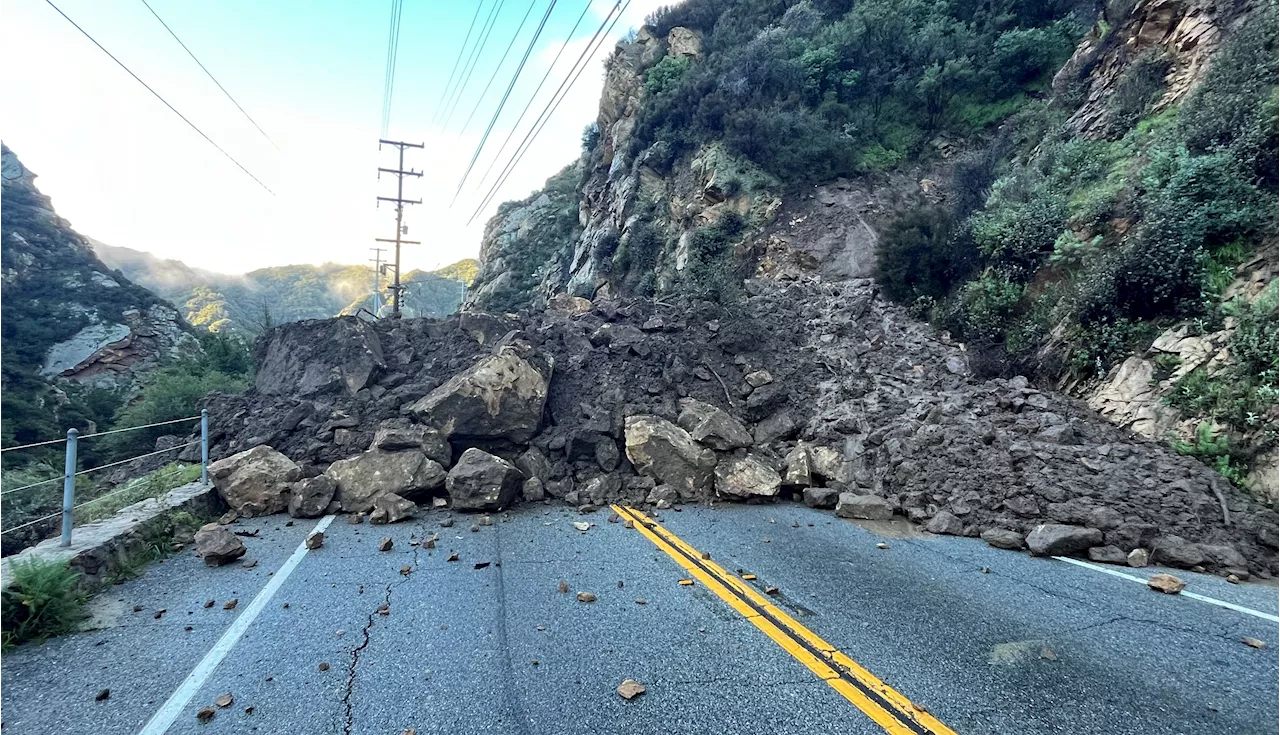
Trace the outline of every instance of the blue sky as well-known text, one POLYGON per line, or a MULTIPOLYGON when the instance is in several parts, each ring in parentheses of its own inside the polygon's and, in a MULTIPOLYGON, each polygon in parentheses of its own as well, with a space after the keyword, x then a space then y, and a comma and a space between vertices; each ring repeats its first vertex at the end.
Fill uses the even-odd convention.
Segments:
MULTIPOLYGON (((393 235, 393 209, 375 207, 375 196, 394 192, 394 179, 377 180, 377 166, 394 167, 393 150, 378 151, 390 2, 148 0, 158 13, 281 149, 271 147, 138 0, 54 0, 58 6, 276 193, 270 196, 161 104, 42 0, 6 0, 1 20, 7 61, 0 69, 0 136, 39 177, 37 183, 78 231, 109 244, 145 250, 207 269, 230 272, 291 263, 363 262, 375 238, 393 235)), ((577 155, 582 127, 594 119, 603 73, 601 63, 617 39, 664 1, 635 0, 531 150, 479 219, 466 225, 483 192, 479 180, 588 0, 559 0, 457 204, 449 206, 457 183, 550 0, 538 0, 486 96, 478 97, 530 6, 530 0, 504 0, 487 46, 447 129, 431 123, 476 8, 474 0, 404 0, 389 138, 425 142, 428 148, 409 154, 409 165, 428 174, 408 185, 406 197, 424 199, 424 205, 407 208, 408 237, 425 242, 405 249, 405 268, 434 267, 477 254, 483 223, 501 201, 525 196, 577 155), (479 100, 479 109, 465 130, 461 126, 479 100)), ((514 138, 518 142, 615 2, 595 0, 514 138)), ((497 0, 484 0, 478 27, 497 0)))

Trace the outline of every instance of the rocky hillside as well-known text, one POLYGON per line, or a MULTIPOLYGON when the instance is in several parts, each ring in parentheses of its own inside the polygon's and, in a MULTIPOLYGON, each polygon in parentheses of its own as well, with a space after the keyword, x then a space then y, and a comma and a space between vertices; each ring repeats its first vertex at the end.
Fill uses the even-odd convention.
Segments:
POLYGON ((609 58, 598 118, 584 134, 582 158, 524 201, 504 205, 485 232, 476 308, 541 306, 557 292, 592 298, 686 294, 723 302, 739 299, 742 278, 875 277, 886 295, 964 342, 982 376, 1028 377, 1085 399, 1112 421, 1197 457, 1262 498, 1275 498, 1277 425, 1276 10, 1274 1, 1137 0, 1090 3, 1011 3, 999 16, 976 4, 925 5, 897 0, 862 2, 715 3, 693 0, 660 12, 609 58))
MULTIPOLYGON (((183 308, 189 324, 209 331, 244 335, 250 337, 277 323, 347 314, 372 307, 373 267, 335 264, 278 266, 260 269, 237 276, 194 269, 177 260, 159 258, 145 252, 90 241, 98 257, 136 283, 143 285, 183 308)), ((464 290, 474 280, 478 262, 464 260, 434 272, 412 270, 405 274, 405 310, 412 315, 439 317, 456 311, 464 290)))
POLYGON ((87 426, 98 418, 92 408, 95 393, 129 393, 147 373, 166 361, 201 352, 199 343, 176 309, 157 295, 129 281, 96 257, 87 241, 54 212, 51 202, 34 186, 35 177, 6 146, 0 165, 3 197, 0 282, 3 286, 3 440, 6 445, 57 438, 71 425, 87 426))

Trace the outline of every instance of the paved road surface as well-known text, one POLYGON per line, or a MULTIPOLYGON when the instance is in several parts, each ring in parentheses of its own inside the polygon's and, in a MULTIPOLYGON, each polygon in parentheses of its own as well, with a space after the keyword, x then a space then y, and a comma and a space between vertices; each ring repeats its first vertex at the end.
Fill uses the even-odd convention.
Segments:
MULTIPOLYGON (((1277 733, 1277 623, 1183 597, 1163 597, 1132 581, 1058 561, 991 549, 978 540, 870 530, 794 504, 665 510, 652 531, 607 521, 608 510, 582 516, 568 509, 529 507, 493 517, 493 525, 470 531, 474 518, 435 510, 412 522, 381 528, 334 519, 321 550, 295 551, 315 520, 286 525, 283 516, 237 523, 236 530, 261 529, 260 537, 245 539, 257 566, 207 569, 188 554, 151 566, 142 577, 106 591, 95 605, 101 628, 5 654, 0 695, 4 733, 139 733, 147 724, 170 733, 468 733, 1093 733, 1144 734, 1277 733), (196 712, 227 692, 235 699, 207 724, 197 723, 196 712), (644 683, 648 691, 630 702, 614 691, 628 677, 644 683), (409 544, 437 532, 442 536, 433 550, 409 544), (1267 642, 1261 651, 1240 643, 1246 635, 1267 642), (376 550, 382 536, 395 539, 390 552, 376 550), (594 604, 576 601, 579 590, 596 594, 594 604), (572 527, 576 520, 596 523, 585 534, 572 527)), ((1275 616, 1276 589, 1183 573, 1193 591, 1275 616)))

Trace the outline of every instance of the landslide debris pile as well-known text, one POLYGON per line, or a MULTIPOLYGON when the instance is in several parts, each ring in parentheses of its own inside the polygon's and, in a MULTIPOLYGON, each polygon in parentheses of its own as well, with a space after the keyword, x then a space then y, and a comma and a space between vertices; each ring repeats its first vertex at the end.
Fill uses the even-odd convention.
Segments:
POLYGON ((1120 562, 1134 549, 1149 549, 1157 563, 1261 577, 1277 573, 1275 516, 1201 463, 1110 424, 1073 399, 1033 388, 1025 379, 979 380, 968 371, 965 349, 878 297, 870 281, 745 282, 747 297, 735 305, 644 300, 600 303, 559 295, 545 312, 503 316, 466 312, 448 318, 369 322, 346 318, 286 324, 266 332, 255 346, 256 384, 247 394, 210 396, 212 457, 223 458, 211 471, 224 497, 240 514, 370 512, 383 521, 405 516, 416 500, 481 511, 550 497, 582 507, 618 500, 666 504, 715 498, 738 500, 791 496, 850 517, 883 518, 898 512, 936 533, 983 536, 995 545, 1120 562))

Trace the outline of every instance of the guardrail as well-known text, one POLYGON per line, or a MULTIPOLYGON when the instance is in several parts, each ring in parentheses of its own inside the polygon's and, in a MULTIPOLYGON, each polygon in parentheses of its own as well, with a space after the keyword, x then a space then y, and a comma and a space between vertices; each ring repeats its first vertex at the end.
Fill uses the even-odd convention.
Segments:
POLYGON ((61 528, 60 545, 69 546, 71 542, 75 511, 86 506, 130 489, 127 485, 122 488, 79 504, 75 503, 75 481, 77 477, 149 457, 184 449, 197 444, 201 445, 201 483, 208 484, 208 410, 202 410, 199 415, 167 421, 88 434, 80 436, 76 428, 69 429, 65 438, 0 449, 0 453, 65 443, 65 455, 64 472, 61 477, 53 477, 16 488, 0 490, 0 497, 63 480, 63 501, 61 510, 8 529, 0 531, 0 535, 8 534, 61 516, 61 528), (77 456, 79 441, 108 435, 193 421, 199 419, 201 439, 86 469, 77 471, 77 456))

